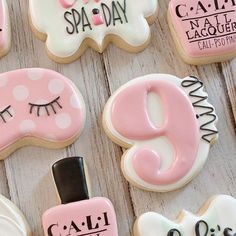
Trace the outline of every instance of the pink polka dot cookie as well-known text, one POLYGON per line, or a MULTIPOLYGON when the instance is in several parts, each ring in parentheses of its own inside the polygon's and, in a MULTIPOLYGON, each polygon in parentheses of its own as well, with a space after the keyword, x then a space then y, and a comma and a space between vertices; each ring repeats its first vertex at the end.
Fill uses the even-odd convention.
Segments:
POLYGON ((61 148, 72 144, 80 134, 84 126, 85 120, 85 105, 82 96, 74 84, 68 79, 60 74, 50 70, 37 68, 23 69, 0 74, 0 93, 2 98, 0 101, 0 132, 5 135, 0 135, 0 159, 4 159, 18 148, 27 145, 36 145, 51 148, 61 148))
POLYGON ((158 8, 158 0, 147 0, 143 1, 131 0, 118 0, 114 1, 110 0, 39 0, 41 1, 29 0, 31 23, 33 30, 40 39, 46 42, 47 50, 51 58, 56 61, 62 63, 68 63, 80 57, 88 47, 90 47, 101 53, 105 50, 109 43, 113 43, 125 50, 131 52, 139 52, 146 48, 150 40, 150 29, 149 24, 153 23, 156 17, 158 8))
POLYGON ((136 186, 145 190, 151 191, 164 192, 174 190, 185 185, 200 171, 207 159, 210 147, 218 137, 215 125, 218 120, 213 107, 208 101, 208 97, 207 93, 203 91, 203 84, 197 77, 188 77, 182 80, 174 76, 162 74, 153 74, 142 77, 133 80, 124 85, 113 94, 105 106, 103 120, 105 131, 112 140, 123 147, 128 149, 123 155, 121 164, 123 173, 127 180, 136 186))
POLYGON ((11 45, 11 29, 9 16, 8 7, 6 1, 7 0, 0 0, 0 57, 2 57, 6 55, 10 49, 11 45))
POLYGON ((182 58, 189 64, 206 64, 215 62, 219 62, 231 59, 236 56, 236 0, 203 0, 199 1, 193 0, 171 0, 169 5, 168 18, 170 28, 175 42, 182 58))

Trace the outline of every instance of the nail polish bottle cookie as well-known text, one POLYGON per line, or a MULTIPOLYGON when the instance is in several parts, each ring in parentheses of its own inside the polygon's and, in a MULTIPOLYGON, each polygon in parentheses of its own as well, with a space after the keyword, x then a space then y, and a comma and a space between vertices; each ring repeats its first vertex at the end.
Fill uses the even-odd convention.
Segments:
POLYGON ((160 74, 148 75, 132 80, 117 90, 109 99, 105 107, 103 115, 103 122, 105 131, 114 142, 127 149, 122 158, 121 165, 125 178, 134 185, 147 191, 165 192, 177 189, 183 186, 189 182, 199 173, 207 159, 211 146, 216 140, 218 136, 216 126, 217 118, 214 107, 208 102, 208 95, 203 89, 203 83, 196 77, 187 77, 183 80, 175 76, 160 74))
POLYGON ((21 212, 11 201, 4 197, 5 196, 0 195, 0 235, 3 236, 32 236, 31 231, 29 226, 25 218, 21 212))
POLYGON ((17 149, 26 145, 35 145, 50 148, 62 148, 71 144, 78 138, 82 131, 85 123, 85 106, 83 98, 76 86, 66 77, 54 71, 38 68, 28 68, 4 73, 0 75, 0 93, 2 97, 0 101, 0 132, 5 134, 0 136, 0 160, 7 157, 17 149))
POLYGON ((116 217, 112 203, 107 198, 98 197, 89 199, 89 191, 86 177, 87 173, 84 163, 83 158, 79 157, 71 157, 59 161, 54 164, 52 168, 53 174, 60 198, 61 198, 62 205, 52 208, 46 211, 43 216, 43 227, 45 236, 52 236, 56 235, 65 236, 91 235, 108 236, 118 236, 116 217))
POLYGON ((158 9, 158 0, 147 0, 143 1, 131 0, 119 0, 115 1, 109 0, 39 0, 41 1, 29 0, 31 23, 33 30, 41 40, 46 41, 46 45, 49 56, 54 60, 60 63, 68 63, 74 61, 82 55, 88 47, 90 47, 101 53, 105 50, 109 43, 113 43, 120 48, 130 52, 139 52, 145 49, 149 43, 151 35, 149 24, 153 23, 156 17, 158 9))
POLYGON ((199 1, 193 0, 171 0, 169 6, 168 15, 168 19, 173 38, 180 54, 184 61, 190 64, 206 64, 216 62, 220 62, 234 58, 236 55, 236 0, 203 0, 199 1))
POLYGON ((217 195, 206 202, 205 204, 196 215, 184 210, 180 214, 176 221, 172 221, 157 213, 153 212, 149 212, 142 215, 137 219, 134 228, 134 236, 151 236, 155 235, 162 236, 200 236, 204 235, 219 236, 232 236, 236 234, 236 201, 233 197, 225 195, 217 195))

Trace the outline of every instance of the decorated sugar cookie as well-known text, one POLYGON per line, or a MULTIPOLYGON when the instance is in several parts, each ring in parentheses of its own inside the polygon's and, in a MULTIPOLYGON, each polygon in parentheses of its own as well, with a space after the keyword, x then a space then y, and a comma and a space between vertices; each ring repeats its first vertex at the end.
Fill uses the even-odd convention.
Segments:
POLYGON ((0 160, 6 157, 18 148, 29 144, 42 146, 50 148, 61 148, 71 144, 80 134, 83 128, 85 121, 85 107, 83 99, 80 93, 72 82, 60 74, 50 70, 37 68, 35 69, 23 69, 0 74, 0 92, 1 96, 0 103, 0 133, 5 134, 0 136, 0 160))
POLYGON ((118 0, 114 1, 110 0, 39 0, 41 1, 30 0, 30 13, 33 29, 40 38, 46 41, 48 52, 52 59, 62 63, 68 63, 80 57, 87 48, 91 47, 102 53, 110 42, 114 43, 119 47, 132 52, 137 52, 143 50, 149 42, 150 38, 150 29, 149 25, 153 22, 158 10, 158 0, 148 0, 144 1, 128 0, 118 0))
POLYGON ((7 54, 10 49, 11 43, 11 29, 9 16, 8 7, 6 1, 7 0, 0 0, 0 57, 4 56, 7 54))
POLYGON ((31 231, 27 222, 25 218, 18 208, 10 201, 1 195, 0 196, 0 235, 3 236, 31 236, 31 231))
POLYGON ((197 77, 188 77, 182 80, 174 76, 161 74, 153 74, 142 77, 133 80, 124 85, 113 94, 106 105, 103 116, 105 131, 114 142, 128 149, 123 155, 122 160, 122 169, 124 174, 128 181, 140 188, 147 190, 164 192, 173 190, 181 187, 189 182, 200 170, 206 161, 211 144, 217 139, 217 130, 215 126, 217 119, 213 106, 209 104, 207 93, 203 91, 203 84, 197 77))
POLYGON ((52 168, 52 171, 55 182, 62 204, 49 209, 43 214, 42 220, 45 236, 118 236, 118 232, 116 214, 113 205, 109 199, 102 197, 98 197, 90 198, 90 187, 88 179, 88 171, 83 157, 70 157, 61 160, 55 163, 52 168))
POLYGON ((233 197, 225 195, 218 195, 218 196, 211 198, 201 209, 197 215, 191 213, 186 211, 182 211, 177 220, 173 221, 167 219, 161 215, 153 212, 149 212, 142 215, 138 218, 135 224, 134 231, 134 236, 151 236, 155 235, 162 236, 209 236, 234 236, 236 233, 236 201, 233 197))
POLYGON ((194 64, 205 64, 215 62, 219 62, 231 59, 236 56, 236 0, 203 0, 199 1, 193 0, 170 0, 168 15, 169 24, 173 37, 181 56, 187 63, 194 64))

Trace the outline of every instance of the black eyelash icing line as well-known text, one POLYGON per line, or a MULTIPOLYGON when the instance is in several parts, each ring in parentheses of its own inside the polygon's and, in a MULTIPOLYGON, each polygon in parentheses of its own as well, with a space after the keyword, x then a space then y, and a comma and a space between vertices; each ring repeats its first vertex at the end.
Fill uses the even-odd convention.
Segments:
POLYGON ((55 106, 55 104, 61 109, 63 108, 59 102, 60 96, 58 97, 52 101, 46 104, 37 104, 29 103, 30 107, 30 114, 32 114, 35 107, 37 108, 37 114, 38 118, 40 115, 40 111, 43 107, 44 108, 48 116, 50 116, 49 108, 50 106, 51 110, 55 113, 53 114, 57 114, 56 110, 54 106, 55 106))
POLYGON ((218 134, 218 131, 216 130, 211 129, 207 128, 209 124, 214 123, 212 122, 216 121, 217 117, 214 113, 214 109, 213 107, 201 105, 202 102, 207 100, 208 98, 208 96, 201 96, 196 93, 198 91, 204 87, 203 82, 201 82, 198 78, 194 76, 190 76, 191 80, 190 79, 186 79, 181 83, 182 87, 187 88, 194 86, 198 84, 199 86, 195 89, 190 92, 189 95, 191 97, 198 99, 197 101, 192 103, 193 105, 193 107, 205 109, 207 111, 200 114, 198 114, 197 118, 204 116, 208 116, 212 118, 207 122, 204 124, 200 126, 200 130, 207 132, 207 133, 202 136, 203 137, 201 138, 209 143, 211 142, 211 139, 208 138, 215 134, 218 134))
POLYGON ((10 112, 9 110, 11 107, 11 105, 9 105, 9 106, 4 109, 4 110, 0 112, 0 117, 4 123, 7 123, 6 119, 4 118, 4 114, 7 113, 10 117, 14 117, 13 116, 10 112))

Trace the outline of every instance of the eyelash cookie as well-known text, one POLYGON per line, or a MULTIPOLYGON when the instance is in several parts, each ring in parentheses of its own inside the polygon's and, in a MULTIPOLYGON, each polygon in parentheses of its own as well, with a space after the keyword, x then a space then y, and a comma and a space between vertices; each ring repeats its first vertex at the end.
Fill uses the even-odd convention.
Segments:
POLYGON ((31 236, 31 231, 27 222, 25 218, 18 208, 10 201, 1 195, 0 196, 0 234, 6 236, 31 236))
POLYGON ((0 103, 0 133, 5 134, 0 137, 0 159, 3 159, 19 148, 26 145, 34 145, 52 148, 60 148, 65 147, 73 143, 80 134, 84 126, 85 120, 85 105, 82 96, 74 84, 68 79, 57 72, 45 69, 35 68, 30 69, 23 69, 0 74, 0 92, 1 96, 0 103))
POLYGON ((75 60, 82 55, 87 48, 91 47, 100 53, 103 52, 110 42, 125 50, 132 52, 138 52, 143 50, 148 44, 150 40, 150 29, 149 24, 152 24, 157 14, 158 4, 157 0, 135 1, 137 0, 118 0, 116 1, 106 0, 40 0, 40 1, 30 0, 30 13, 32 26, 33 30, 40 39, 46 42, 47 49, 50 57, 54 60, 61 63, 68 63, 75 60))
POLYGON ((155 235, 162 236, 194 236, 209 235, 213 236, 218 235, 231 236, 235 235, 236 231, 236 225, 235 221, 236 217, 236 201, 233 197, 225 195, 219 195, 210 199, 201 209, 197 215, 191 213, 183 210, 176 221, 171 221, 162 216, 158 214, 153 212, 149 212, 144 214, 139 217, 135 223, 134 230, 134 236, 151 236, 155 235))
POLYGON ((11 46, 11 28, 9 16, 8 7, 6 1, 7 0, 0 0, 0 12, 1 10, 0 19, 0 57, 2 57, 6 55, 9 51, 11 46))
POLYGON ((217 120, 213 106, 209 104, 207 93, 203 91, 203 83, 195 77, 188 77, 182 80, 174 76, 161 74, 154 74, 141 77, 133 80, 124 85, 114 93, 108 101, 105 107, 103 115, 103 122, 105 131, 113 141, 123 147, 128 149, 123 155, 121 164, 123 173, 127 180, 136 186, 145 190, 163 192, 174 190, 183 186, 189 182, 201 169, 206 161, 210 147, 218 137, 215 125, 217 120))
POLYGON ((216 62, 220 62, 234 58, 236 55, 236 0, 204 0, 200 1, 190 0, 171 0, 169 5, 168 18, 169 24, 175 43, 180 54, 184 61, 190 64, 206 64, 216 62))

